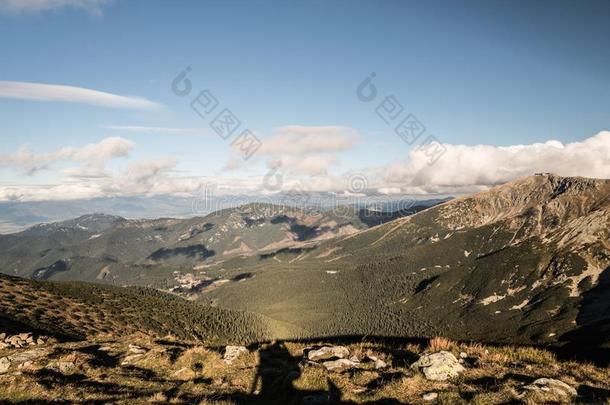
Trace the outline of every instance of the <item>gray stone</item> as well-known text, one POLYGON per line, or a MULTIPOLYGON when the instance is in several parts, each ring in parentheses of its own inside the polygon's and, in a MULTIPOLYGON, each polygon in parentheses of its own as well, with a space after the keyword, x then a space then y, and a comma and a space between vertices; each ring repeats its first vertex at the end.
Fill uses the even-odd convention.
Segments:
POLYGON ((144 357, 144 354, 132 354, 134 355, 130 355, 124 358, 121 364, 122 365, 127 365, 134 361, 143 357, 144 357))
POLYGON ((388 367, 387 363, 384 361, 375 356, 371 355, 368 356, 368 360, 369 359, 375 363, 374 366, 376 370, 382 369, 388 367))
POLYGON ((349 351, 346 347, 342 346, 325 346, 316 350, 308 351, 307 357, 309 360, 317 362, 322 360, 337 359, 346 359, 349 355, 349 351))
POLYGON ((466 369, 461 365, 457 359, 452 353, 446 351, 442 351, 431 354, 422 356, 417 362, 413 363, 411 367, 422 371, 428 380, 439 381, 443 381, 457 376, 466 369))
POLYGON ((334 360, 323 362, 322 365, 329 371, 336 372, 340 372, 357 367, 359 363, 346 359, 337 359, 339 360, 334 360))
POLYGON ((242 346, 232 346, 230 345, 225 347, 225 352, 223 358, 225 363, 230 364, 235 360, 243 353, 247 353, 248 351, 246 347, 242 346))
POLYGON ((61 361, 57 363, 57 366, 60 372, 64 374, 67 374, 71 372, 75 369, 75 365, 73 362, 67 361, 61 361))
POLYGON ((27 351, 8 356, 8 359, 12 362, 10 363, 20 364, 38 359, 47 355, 48 354, 47 350, 40 348, 35 348, 27 351))
POLYGON ((531 391, 541 391, 550 392, 561 396, 568 397, 577 396, 577 392, 574 388, 560 380, 549 378, 542 378, 535 380, 532 384, 524 386, 522 390, 531 391))
POLYGON ((11 363, 11 362, 7 357, 3 357, 1 358, 0 359, 0 374, 3 374, 7 372, 10 367, 11 363))
POLYGON ((144 354, 148 351, 147 350, 139 346, 132 344, 130 344, 129 347, 129 352, 135 354, 144 354))
POLYGON ((437 399, 438 397, 438 393, 434 392, 430 392, 423 395, 422 398, 425 401, 433 401, 437 399))

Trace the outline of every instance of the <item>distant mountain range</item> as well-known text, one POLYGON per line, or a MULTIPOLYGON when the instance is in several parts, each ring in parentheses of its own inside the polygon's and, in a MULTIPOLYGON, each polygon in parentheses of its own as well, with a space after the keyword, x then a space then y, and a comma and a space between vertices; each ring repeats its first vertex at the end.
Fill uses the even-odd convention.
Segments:
POLYGON ((48 201, 10 201, 0 202, 0 234, 19 232, 36 224, 62 221, 96 213, 103 213, 131 219, 180 218, 188 218, 207 215, 213 212, 248 204, 264 202, 279 205, 296 205, 304 209, 328 209, 338 205, 352 206, 363 209, 370 208, 386 212, 394 212, 414 205, 427 206, 445 201, 451 197, 442 197, 424 200, 401 196, 368 195, 364 196, 345 196, 328 193, 308 193, 305 198, 297 199, 298 204, 285 204, 296 200, 295 196, 287 194, 279 194, 267 197, 240 195, 215 196, 203 193, 202 197, 142 196, 98 198, 83 200, 48 201))
POLYGON ((128 220, 118 216, 102 214, 91 214, 64 221, 37 225, 18 233, 0 236, 0 260, 3 264, 3 273, 37 279, 93 281, 122 285, 131 284, 165 287, 175 282, 173 272, 186 272, 220 263, 232 258, 272 254, 278 251, 316 245, 326 239, 349 234, 423 210, 437 201, 427 201, 399 211, 387 212, 343 206, 331 211, 304 210, 287 206, 254 203, 219 211, 206 216, 183 219, 168 218, 128 220))
POLYGON ((441 335, 456 339, 525 344, 575 345, 610 348, 610 180, 571 178, 542 174, 521 179, 472 196, 462 197, 429 207, 419 206, 391 214, 352 207, 341 212, 304 210, 267 204, 250 204, 201 217, 185 219, 128 220, 121 217, 97 214, 57 223, 35 226, 23 232, 0 237, 0 258, 3 273, 42 280, 79 280, 125 285, 144 285, 170 291, 203 304, 241 313, 255 313, 282 326, 282 336, 358 336, 409 337, 441 335))

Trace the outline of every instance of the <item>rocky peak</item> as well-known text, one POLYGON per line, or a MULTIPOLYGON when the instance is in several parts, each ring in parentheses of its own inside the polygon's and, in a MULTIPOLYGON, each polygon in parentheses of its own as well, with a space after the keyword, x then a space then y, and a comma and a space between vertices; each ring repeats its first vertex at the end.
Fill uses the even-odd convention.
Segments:
POLYGON ((527 219, 536 223, 539 231, 543 233, 545 227, 564 224, 574 219, 583 217, 601 209, 607 212, 610 202, 610 180, 585 178, 581 177, 563 177, 552 174, 541 173, 511 182, 471 196, 459 198, 449 202, 440 207, 439 222, 451 229, 459 229, 467 227, 477 227, 503 220, 516 220, 521 224, 521 220, 527 219))

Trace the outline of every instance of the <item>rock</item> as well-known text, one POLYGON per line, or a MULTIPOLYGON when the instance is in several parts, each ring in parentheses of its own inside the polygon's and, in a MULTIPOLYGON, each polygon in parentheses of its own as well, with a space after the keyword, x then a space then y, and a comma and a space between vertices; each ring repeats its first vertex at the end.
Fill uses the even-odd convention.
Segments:
POLYGON ((39 337, 36 341, 37 346, 38 345, 41 345, 46 343, 44 339, 40 338, 39 337))
POLYGON ((26 341, 29 338, 31 338, 31 333, 20 333, 18 336, 20 340, 26 341))
POLYGON ((7 335, 5 334, 7 333, 0 333, 0 341, 4 341, 7 335))
POLYGON ((10 347, 10 345, 2 341, 0 341, 0 350, 6 349, 6 348, 10 347))
POLYGON ((323 362, 322 364, 328 371, 337 372, 341 372, 358 366, 360 364, 347 359, 337 359, 339 360, 334 360, 323 362))
POLYGON ((3 374, 7 372, 10 367, 11 363, 11 362, 7 357, 3 357, 1 358, 0 359, 0 374, 3 374))
POLYGON ((133 344, 129 344, 129 353, 138 354, 145 354, 147 351, 147 349, 145 349, 139 346, 133 344))
POLYGON ((309 360, 317 362, 323 360, 327 360, 335 358, 338 359, 346 359, 349 355, 349 351, 346 347, 342 346, 325 346, 315 350, 310 351, 307 353, 307 357, 309 360))
POLYGON ((57 367, 61 373, 66 374, 70 373, 76 367, 74 363, 70 361, 61 361, 57 363, 57 367))
POLYGON ((369 359, 375 363, 374 366, 376 370, 382 369, 387 367, 388 366, 386 362, 373 355, 369 355, 368 358, 369 359))
POLYGON ((541 391, 550 392, 560 396, 569 397, 577 396, 577 392, 574 388, 560 380, 549 378, 542 378, 535 380, 532 384, 521 387, 526 391, 541 391))
POLYGON ((434 392, 430 392, 428 393, 424 393, 426 394, 422 395, 422 399, 425 401, 433 401, 437 399, 438 397, 438 393, 434 392))
POLYGON ((439 381, 444 381, 450 378, 457 376, 466 369, 459 363, 457 359, 452 353, 445 351, 441 351, 428 355, 422 356, 417 362, 413 363, 411 367, 416 369, 420 369, 428 380, 439 381))
POLYGON ((468 358, 468 354, 464 352, 460 352, 459 356, 461 359, 465 359, 468 358))
POLYGON ((241 346, 226 346, 225 348, 225 352, 223 358, 225 362, 225 363, 230 364, 235 360, 243 353, 247 353, 248 351, 247 347, 241 346))
POLYGON ((134 355, 130 355, 124 358, 121 364, 122 365, 127 365, 131 363, 133 361, 143 357, 145 355, 141 354, 132 354, 134 355))
POLYGON ((32 367, 33 366, 33 362, 31 361, 27 361, 23 363, 18 365, 18 369, 22 369, 25 368, 27 369, 32 367))
POLYGON ((36 348, 24 352, 9 356, 8 357, 11 363, 17 364, 21 364, 26 362, 35 360, 45 356, 48 354, 47 350, 40 348, 36 348))

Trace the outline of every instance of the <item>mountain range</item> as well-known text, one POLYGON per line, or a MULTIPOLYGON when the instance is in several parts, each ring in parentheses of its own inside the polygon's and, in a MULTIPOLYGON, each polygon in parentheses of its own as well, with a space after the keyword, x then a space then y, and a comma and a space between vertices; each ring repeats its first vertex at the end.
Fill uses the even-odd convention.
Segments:
MULTIPOLYGON (((76 281, 155 287, 192 300, 194 305, 240 314, 253 314, 279 326, 282 337, 380 336, 385 337, 412 337, 442 335, 455 339, 505 343, 556 345, 583 344, 607 349, 610 342, 610 181, 540 174, 502 185, 478 194, 458 198, 429 207, 422 206, 398 213, 365 212, 353 206, 348 212, 312 211, 267 204, 251 204, 195 218, 181 219, 129 220, 115 216, 96 214, 62 222, 35 226, 23 232, 0 237, 0 258, 3 273, 39 280, 76 281)), ((7 318, 16 317, 9 308, 1 315, 7 318)))

